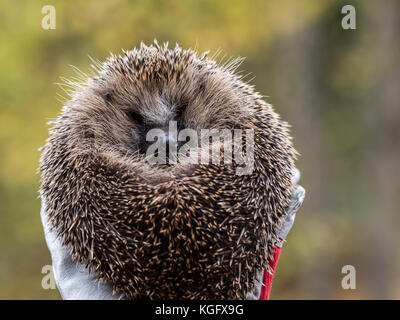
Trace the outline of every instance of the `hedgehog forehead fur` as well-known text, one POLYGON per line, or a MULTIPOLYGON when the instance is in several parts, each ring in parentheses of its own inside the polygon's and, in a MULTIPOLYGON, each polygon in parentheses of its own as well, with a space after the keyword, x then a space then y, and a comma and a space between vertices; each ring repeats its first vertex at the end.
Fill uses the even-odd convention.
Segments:
POLYGON ((95 272, 99 280, 112 283, 115 291, 122 292, 126 298, 231 299, 242 298, 257 285, 256 270, 267 269, 277 229, 285 217, 285 210, 292 188, 292 178, 296 153, 292 145, 288 127, 251 86, 245 83, 233 72, 239 59, 220 67, 214 61, 191 50, 184 50, 177 46, 173 49, 156 44, 148 46, 144 45, 118 56, 111 55, 105 63, 95 63, 96 74, 79 82, 66 81, 72 98, 64 105, 61 115, 54 122, 40 159, 41 181, 41 194, 52 226, 65 245, 70 248, 73 258, 95 272), (217 128, 230 129, 253 129, 255 141, 254 151, 255 167, 251 174, 242 176, 235 175, 234 164, 173 166, 167 171, 145 164, 139 147, 147 130, 154 127, 162 127, 172 120, 178 120, 182 128, 205 129, 217 128))

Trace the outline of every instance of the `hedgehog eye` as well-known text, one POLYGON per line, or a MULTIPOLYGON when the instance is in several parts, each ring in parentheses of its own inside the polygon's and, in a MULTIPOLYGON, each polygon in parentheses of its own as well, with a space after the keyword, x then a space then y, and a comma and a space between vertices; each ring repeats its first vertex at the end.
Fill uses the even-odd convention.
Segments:
POLYGON ((181 119, 182 118, 184 113, 186 109, 188 104, 186 103, 185 103, 177 109, 176 114, 177 119, 181 119))
POLYGON ((107 92, 104 97, 105 102, 109 104, 111 104, 113 100, 113 97, 111 93, 109 92, 107 92))
POLYGON ((127 114, 129 118, 129 119, 138 124, 143 124, 144 120, 143 116, 138 113, 133 111, 129 111, 127 114))

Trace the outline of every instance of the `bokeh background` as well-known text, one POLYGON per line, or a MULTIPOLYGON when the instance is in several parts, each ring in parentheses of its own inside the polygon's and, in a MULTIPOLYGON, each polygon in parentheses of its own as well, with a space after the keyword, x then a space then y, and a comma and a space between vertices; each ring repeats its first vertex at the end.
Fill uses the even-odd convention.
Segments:
POLYGON ((0 299, 60 299, 58 290, 44 290, 41 285, 43 265, 52 264, 43 236, 39 213, 37 168, 40 148, 48 135, 46 122, 56 117, 61 105, 56 96, 63 93, 55 84, 61 76, 74 77, 73 65, 85 71, 89 69, 89 56, 103 60, 108 54, 137 46, 142 40, 149 44, 155 37, 160 42, 179 43, 184 47, 196 47, 201 51, 222 49, 221 57, 242 56, 247 58, 238 70, 251 73, 248 78, 286 120, 291 123, 295 145, 302 155, 298 162, 302 175, 301 183, 307 190, 306 200, 298 215, 279 263, 272 293, 272 299, 341 299, 400 298, 399 212, 400 204, 399 150, 400 128, 400 78, 399 57, 400 2, 395 0, 342 1, 338 0, 248 1, 225 0, 185 1, 172 0, 164 1, 98 1, 0 1, 0 299), (354 4, 357 14, 357 30, 343 30, 341 9, 344 4, 354 4), (53 4, 56 9, 56 30, 42 30, 42 5, 53 4), (343 290, 341 268, 349 264, 357 268, 356 290, 343 290))

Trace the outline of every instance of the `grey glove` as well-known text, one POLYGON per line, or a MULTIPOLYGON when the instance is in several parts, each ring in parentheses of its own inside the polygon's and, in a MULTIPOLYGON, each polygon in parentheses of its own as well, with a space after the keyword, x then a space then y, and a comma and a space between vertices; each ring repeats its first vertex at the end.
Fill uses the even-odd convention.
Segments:
POLYGON ((275 244, 277 245, 275 246, 282 247, 289 232, 293 225, 295 219, 296 213, 302 204, 304 200, 305 196, 305 190, 302 186, 298 185, 300 178, 300 172, 296 169, 293 179, 296 186, 294 190, 287 208, 287 215, 285 219, 282 224, 281 228, 279 229, 278 234, 279 238, 283 240, 275 244))
MULTIPOLYGON (((123 294, 113 294, 113 290, 111 284, 103 284, 99 282, 93 273, 89 274, 84 265, 73 262, 70 254, 67 248, 63 246, 61 241, 50 228, 43 200, 42 201, 41 219, 43 225, 46 242, 51 254, 54 278, 61 295, 64 300, 119 300, 123 299, 123 294)), ((301 186, 297 186, 294 191, 288 207, 288 214, 277 235, 283 240, 275 245, 281 247, 284 241, 293 224, 297 210, 301 205, 304 199, 305 191, 301 186)), ((261 292, 262 279, 264 272, 260 271, 258 274, 260 285, 255 292, 248 295, 248 299, 258 299, 261 292)), ((293 179, 296 185, 300 178, 300 174, 297 169, 293 179)))
POLYGON ((44 230, 45 237, 47 245, 51 254, 53 268, 53 272, 56 283, 61 295, 64 300, 117 300, 122 299, 122 294, 113 294, 112 286, 107 284, 103 284, 98 281, 93 273, 89 274, 84 265, 73 262, 70 254, 67 248, 61 244, 61 240, 57 238, 55 232, 51 231, 44 208, 45 206, 42 200, 41 218, 44 230))
MULTIPOLYGON (((296 213, 302 204, 304 200, 305 196, 305 190, 302 186, 298 185, 300 178, 300 173, 297 168, 293 176, 293 180, 295 187, 289 203, 287 209, 287 215, 280 228, 278 231, 278 237, 282 240, 274 244, 278 247, 282 248, 284 242, 287 236, 293 225, 295 219, 296 213)), ((247 300, 259 300, 261 293, 262 284, 263 282, 264 270, 262 270, 257 272, 257 277, 259 285, 254 292, 248 294, 247 300)))

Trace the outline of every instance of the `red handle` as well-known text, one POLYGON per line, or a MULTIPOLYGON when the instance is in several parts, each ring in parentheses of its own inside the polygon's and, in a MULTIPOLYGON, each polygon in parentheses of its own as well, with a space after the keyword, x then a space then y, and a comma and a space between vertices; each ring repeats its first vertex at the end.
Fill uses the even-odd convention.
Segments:
POLYGON ((269 265, 272 270, 272 274, 268 273, 270 272, 264 271, 263 281, 263 285, 261 289, 261 292, 259 300, 269 300, 270 293, 272 286, 272 282, 276 266, 281 252, 281 248, 277 247, 275 247, 273 252, 273 259, 269 259, 269 265))

